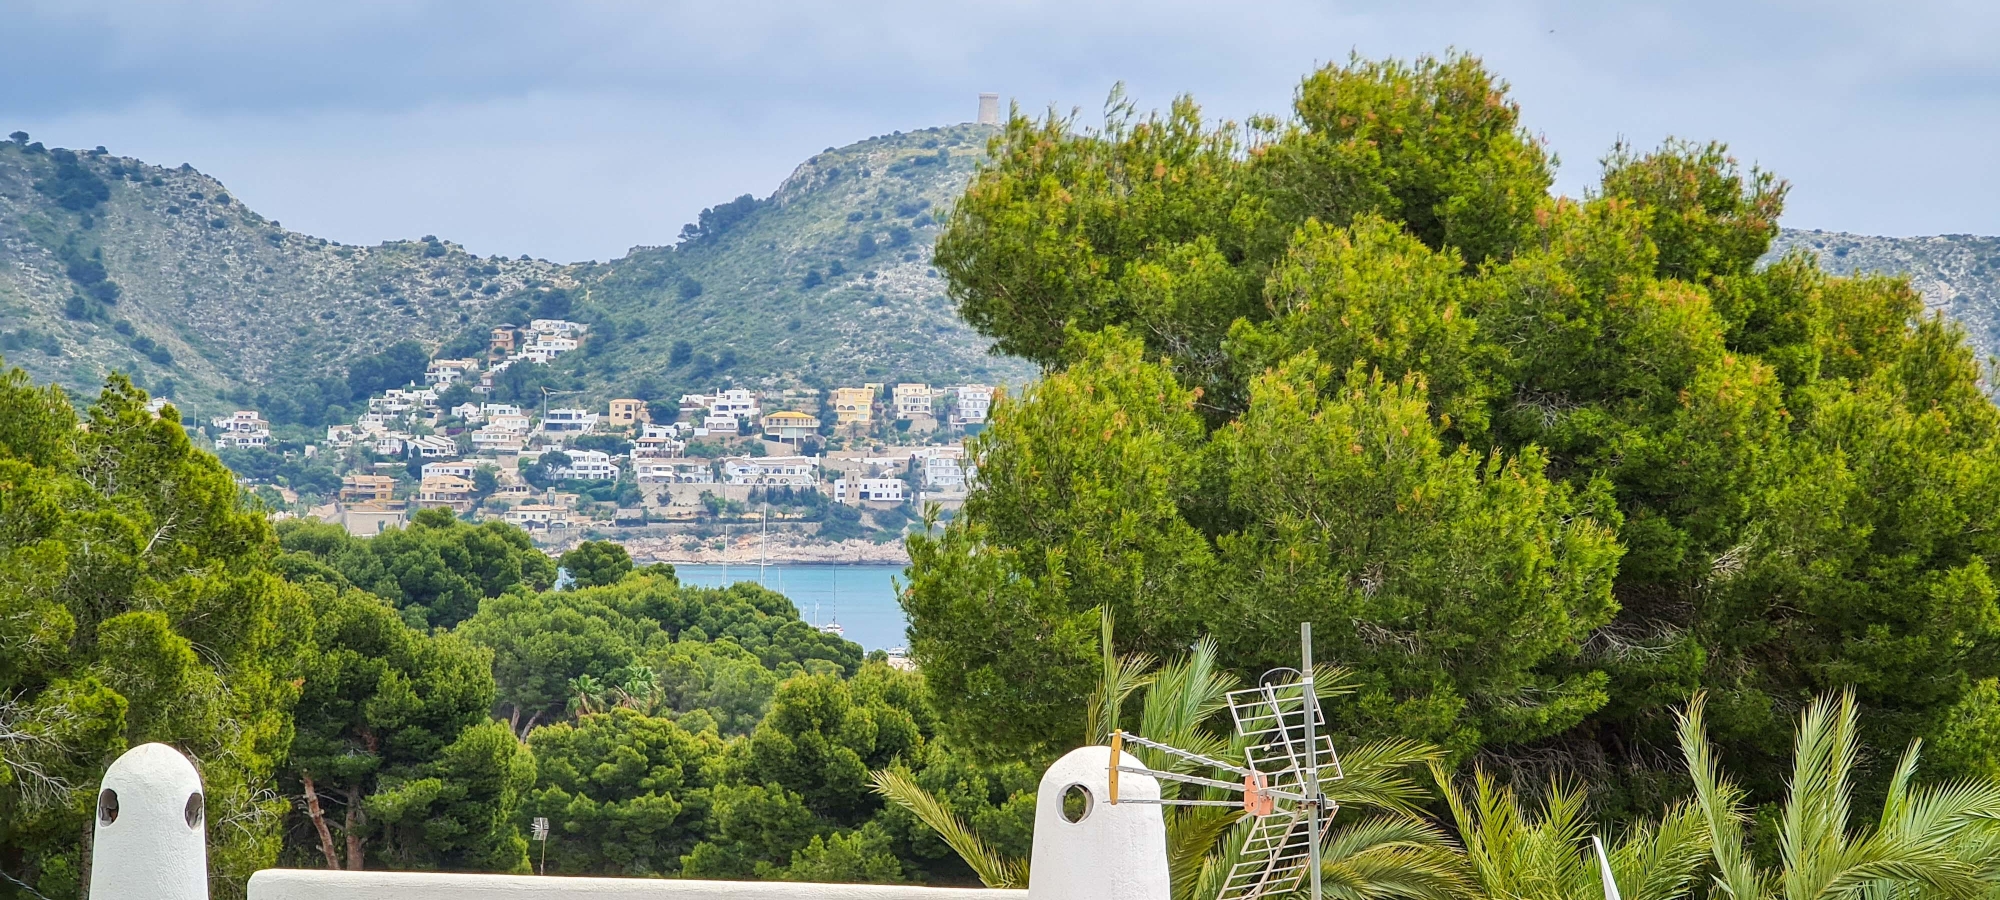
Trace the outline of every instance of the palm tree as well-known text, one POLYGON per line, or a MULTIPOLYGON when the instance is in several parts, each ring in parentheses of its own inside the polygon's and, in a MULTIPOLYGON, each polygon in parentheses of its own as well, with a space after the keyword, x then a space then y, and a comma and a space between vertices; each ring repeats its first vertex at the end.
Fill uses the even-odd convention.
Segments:
POLYGON ((614 672, 609 676, 615 681, 610 693, 615 696, 617 705, 636 710, 648 716, 658 715, 665 699, 664 692, 659 683, 657 674, 651 667, 641 664, 634 664, 614 672))
POLYGON ((1851 779, 1858 752, 1855 702, 1851 691, 1815 700, 1801 716, 1791 777, 1780 815, 1778 834, 1779 866, 1763 870, 1752 860, 1745 834, 1746 810, 1741 789, 1719 773, 1715 755, 1705 736, 1702 696, 1697 695, 1679 721, 1679 739, 1695 788, 1694 804, 1709 833, 1717 892, 1738 900, 1828 900, 1851 897, 1879 900, 1926 897, 1967 898, 1990 895, 2000 887, 2000 784, 1981 778, 1924 786, 1915 785, 1921 742, 1912 741, 1893 772, 1883 808, 1874 825, 1856 829, 1851 819, 1851 779))
MULTIPOLYGON (((1574 786, 1554 782, 1546 788, 1535 810, 1526 808, 1511 788, 1498 786, 1485 771, 1474 772, 1472 789, 1463 791, 1435 761, 1431 772, 1444 791, 1471 879, 1486 898, 1573 898, 1577 900, 1605 900, 1598 862, 1584 852, 1584 843, 1596 831, 1587 817, 1584 791, 1574 786)), ((1670 900, 1689 894, 1698 871, 1709 855, 1708 832, 1699 810, 1685 802, 1670 809, 1660 822, 1636 825, 1606 854, 1624 900, 1670 900)))
POLYGON ((583 674, 570 679, 569 686, 572 696, 569 702, 569 709, 572 714, 580 716, 602 711, 608 707, 607 699, 608 693, 606 686, 594 676, 583 674))
MULTIPOLYGON (((1452 900, 1463 895, 1467 884, 1444 832, 1422 819, 1416 807, 1426 792, 1403 772, 1437 758, 1436 748, 1410 741, 1392 740, 1367 744, 1342 753, 1344 779, 1323 784, 1327 794, 1352 812, 1368 806, 1378 811, 1332 828, 1324 844, 1322 873, 1327 896, 1349 900, 1393 899, 1452 900)), ((1111 650, 1109 613, 1103 618, 1104 665, 1099 684, 1085 711, 1085 733, 1092 742, 1104 742, 1119 726, 1120 713, 1132 695, 1143 690, 1137 734, 1206 755, 1241 760, 1241 739, 1214 729, 1237 679, 1217 666, 1215 642, 1204 638, 1183 656, 1156 670, 1149 656, 1116 656, 1111 650)), ((1164 810, 1174 900, 1214 897, 1235 862, 1250 822, 1240 810, 1226 807, 1169 807, 1164 810)), ((1027 879, 1027 861, 1002 857, 941 802, 915 783, 906 769, 875 773, 876 792, 909 810, 938 833, 989 887, 1024 887, 1027 879)), ((1191 772, 1190 763, 1146 747, 1131 749, 1152 769, 1191 772)), ((1329 668, 1320 674, 1330 695, 1347 690, 1343 671, 1329 668)), ((1176 797, 1182 783, 1162 781, 1162 796, 1176 797)), ((1200 799, 1220 799, 1224 794, 1215 792, 1200 799)))

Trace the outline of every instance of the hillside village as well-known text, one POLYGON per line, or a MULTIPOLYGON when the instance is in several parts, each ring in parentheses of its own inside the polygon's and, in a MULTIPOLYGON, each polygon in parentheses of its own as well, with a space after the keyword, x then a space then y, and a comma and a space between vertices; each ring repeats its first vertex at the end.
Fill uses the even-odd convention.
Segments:
POLYGON ((340 524, 352 535, 372 535, 403 524, 415 510, 443 506, 474 522, 496 518, 521 527, 551 551, 587 538, 616 538, 634 544, 636 553, 671 559, 727 549, 729 539, 776 534, 784 545, 849 541, 891 543, 933 503, 948 516, 961 504, 973 474, 962 439, 983 429, 997 389, 990 385, 881 384, 760 391, 735 386, 672 398, 615 398, 586 408, 561 392, 544 390, 541 405, 493 402, 495 380, 512 365, 550 362, 592 340, 588 324, 560 319, 534 319, 526 325, 495 327, 484 357, 432 358, 422 382, 377 392, 355 423, 331 425, 312 440, 275 438, 272 425, 256 410, 238 410, 197 428, 278 517, 309 517, 340 524))

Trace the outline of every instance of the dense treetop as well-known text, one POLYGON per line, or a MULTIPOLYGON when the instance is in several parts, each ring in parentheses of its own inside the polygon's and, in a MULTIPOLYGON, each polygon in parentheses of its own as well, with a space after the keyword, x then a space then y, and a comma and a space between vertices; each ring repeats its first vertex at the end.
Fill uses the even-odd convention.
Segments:
POLYGON ((1950 773, 1990 773, 2000 758, 2000 613, 1989 571, 2000 543, 1982 524, 2000 514, 1996 416, 1965 338, 1898 279, 1828 276, 1804 253, 1759 265, 1775 234, 1787 186, 1714 145, 1670 141, 1649 153, 1617 146, 1604 158, 1601 186, 1579 199, 1550 195, 1552 162, 1500 82, 1469 56, 1328 66, 1301 82, 1290 117, 1210 125, 1191 99, 1145 117, 1118 103, 1100 130, 1060 117, 1013 119, 950 217, 936 256, 964 316, 1003 349, 1037 361, 1047 377, 1022 398, 999 406, 980 446, 982 487, 938 538, 912 541, 912 646, 949 716, 945 729, 1004 753, 1077 741, 1067 709, 1092 685, 1095 610, 1115 609, 1123 646, 1163 654, 1213 633, 1228 664, 1249 678, 1284 660, 1298 619, 1313 619, 1328 658, 1354 667, 1363 687, 1332 716, 1346 734, 1400 733, 1470 752, 1557 761, 1607 783, 1653 771, 1646 748, 1671 739, 1667 707, 1706 687, 1714 734, 1730 752, 1756 760, 1751 786, 1772 792, 1792 713, 1818 692, 1854 684, 1883 746, 1924 735, 1950 773))

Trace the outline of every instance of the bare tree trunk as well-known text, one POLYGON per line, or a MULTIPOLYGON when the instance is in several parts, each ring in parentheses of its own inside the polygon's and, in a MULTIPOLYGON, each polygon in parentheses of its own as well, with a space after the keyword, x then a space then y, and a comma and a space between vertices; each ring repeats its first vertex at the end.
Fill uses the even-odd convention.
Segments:
POLYGON ((362 791, 357 785, 349 789, 346 819, 347 870, 360 872, 364 867, 364 842, 362 831, 366 821, 365 813, 362 809, 362 791))
POLYGON ((342 866, 319 800, 315 785, 310 775, 301 773, 309 815, 316 829, 322 850, 331 870, 341 870, 342 866))

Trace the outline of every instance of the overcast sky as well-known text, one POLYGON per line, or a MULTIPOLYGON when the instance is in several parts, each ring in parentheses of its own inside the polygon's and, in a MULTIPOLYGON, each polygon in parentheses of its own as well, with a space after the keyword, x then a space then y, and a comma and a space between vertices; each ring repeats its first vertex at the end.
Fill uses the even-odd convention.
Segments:
POLYGON ((1188 92, 1218 117, 1284 111, 1300 75, 1328 60, 1469 50, 1511 82, 1530 128, 1545 135, 1563 161, 1558 188, 1574 194, 1595 180, 1598 157, 1620 136, 1644 146, 1669 135, 1722 141, 1794 183, 1786 225, 1885 234, 2000 233, 2000 188, 1992 163, 2000 116, 2000 8, 1989 2, 1495 2, 1087 2, 645 2, 117 0, 0 0, 0 132, 24 129, 53 146, 98 146, 167 166, 186 162, 223 180, 239 198, 288 227, 355 244, 436 234, 485 254, 529 254, 561 261, 615 258, 632 245, 667 243, 701 207, 747 192, 764 195, 809 154, 876 134, 971 120, 979 91, 995 91, 1032 109, 1081 107, 1094 120, 1111 85, 1121 80, 1144 108, 1188 92))

